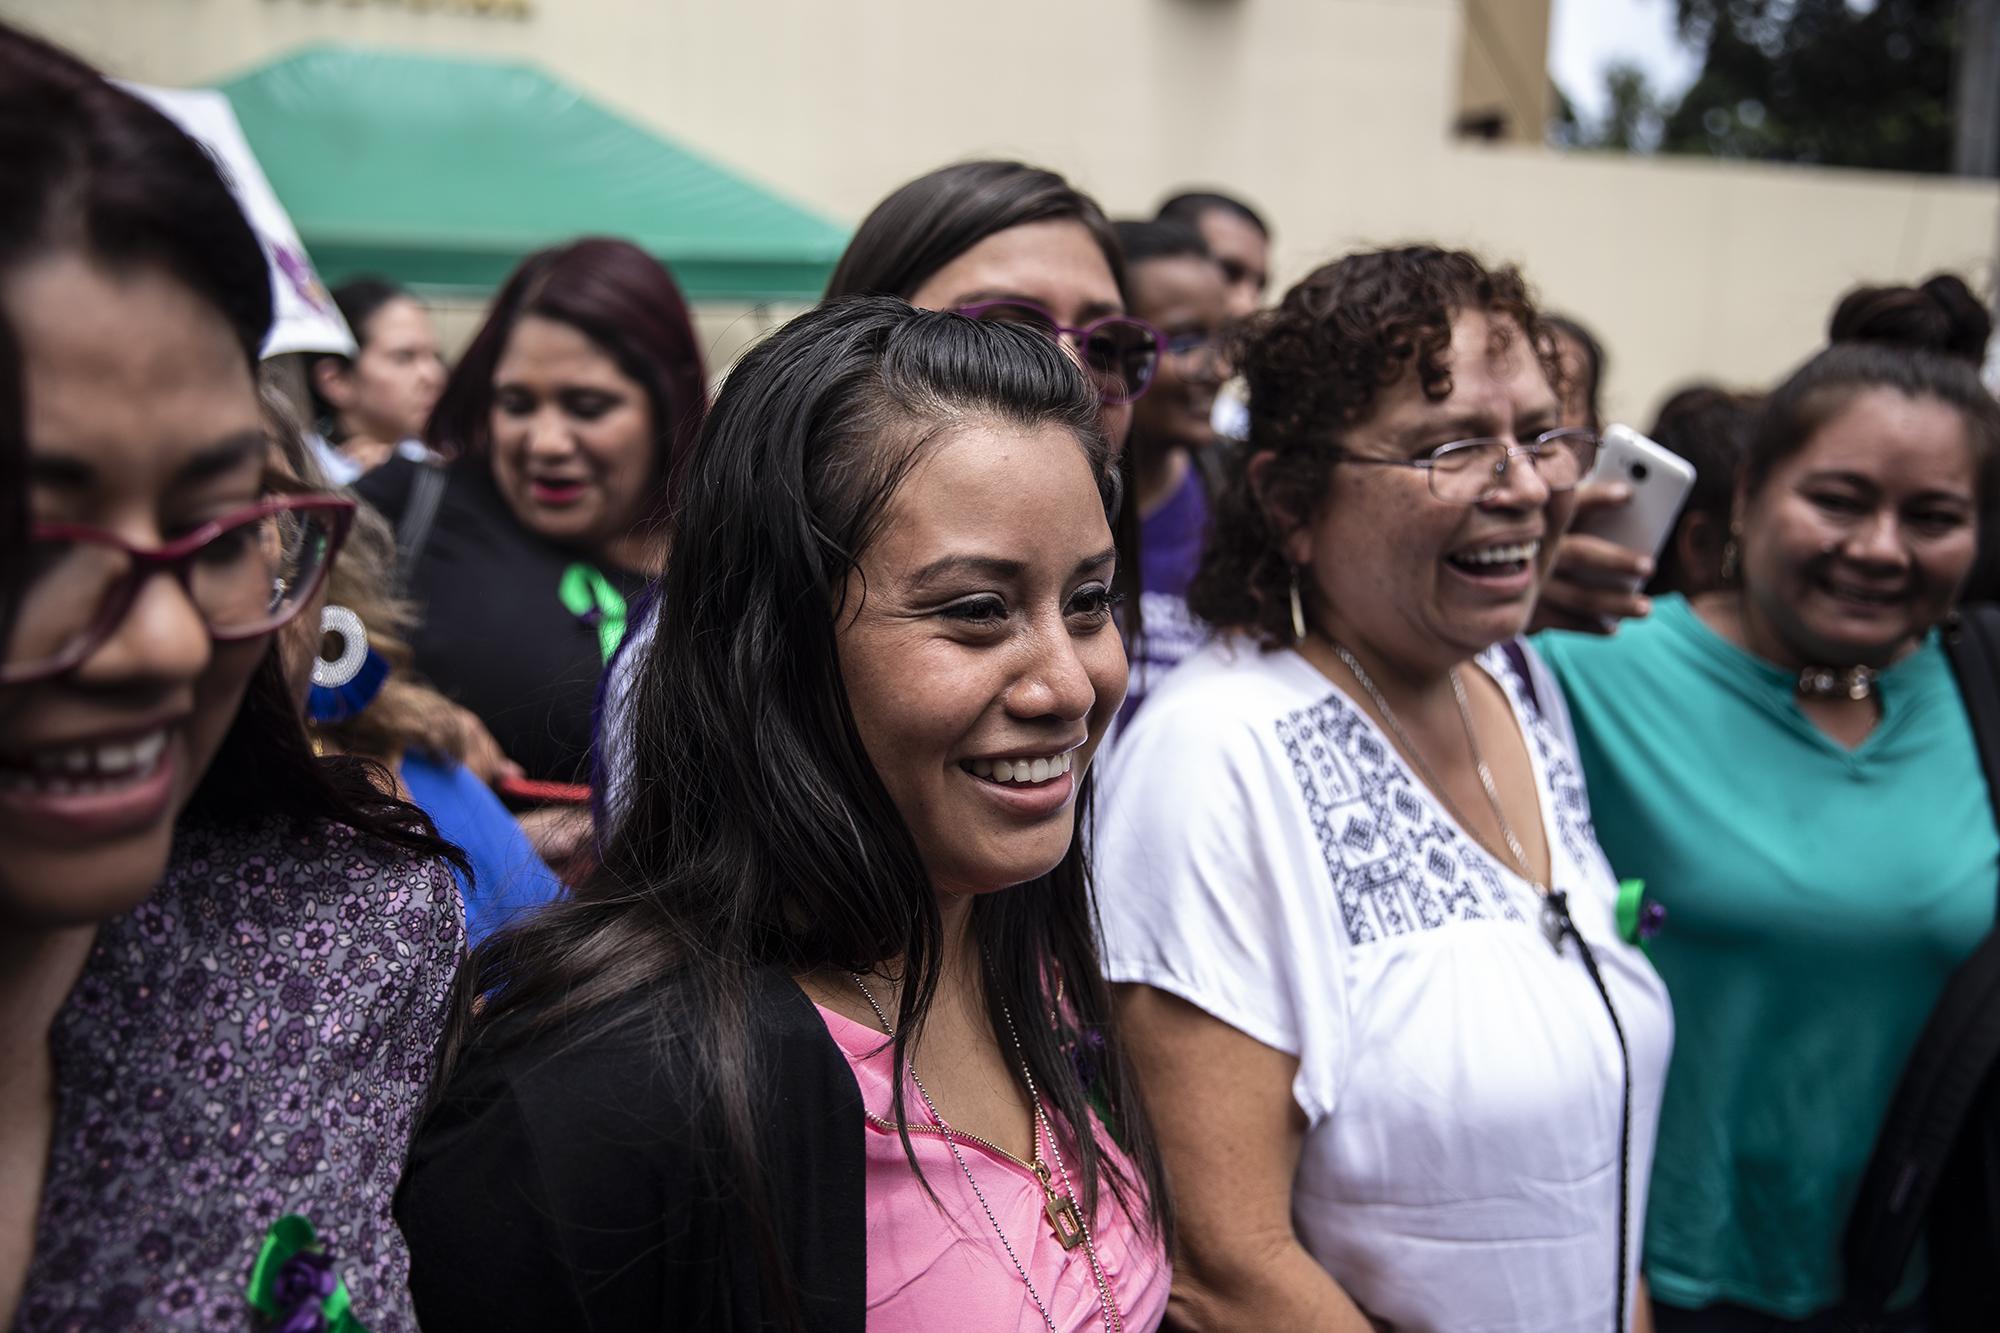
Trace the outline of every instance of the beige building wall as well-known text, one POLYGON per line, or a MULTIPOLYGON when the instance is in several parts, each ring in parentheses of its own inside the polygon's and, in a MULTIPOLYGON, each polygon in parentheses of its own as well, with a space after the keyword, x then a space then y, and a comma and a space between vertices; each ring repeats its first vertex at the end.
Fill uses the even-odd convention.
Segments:
MULTIPOLYGON (((1520 262, 1547 300, 1597 326, 1612 351, 1611 410, 1643 422, 1665 389, 1697 374, 1752 385, 1779 373, 1813 348, 1835 297, 1850 284, 1957 268, 1985 287, 2000 221, 2000 185, 1879 174, 1553 152, 1535 145, 1468 144, 1450 133, 1467 95, 1467 14, 1459 0, 1021 0, 1004 8, 948 0, 532 0, 528 18, 476 17, 462 0, 0 0, 0 13, 74 47, 120 76, 173 85, 216 81, 313 41, 334 41, 532 61, 636 119, 838 218, 853 221, 892 186, 939 163, 975 155, 1014 154, 1061 169, 1117 213, 1147 212, 1167 190, 1216 183, 1253 199, 1279 228, 1276 271, 1281 284, 1348 247, 1432 236, 1520 262)), ((768 316, 739 310, 711 312, 703 324, 721 361, 768 316)), ((1485 19, 1543 15, 1545 4, 1484 0, 1485 19)))
POLYGON ((1554 109, 1553 87, 1547 68, 1552 0, 1463 0, 1459 99, 1453 126, 1465 134, 1507 143, 1541 144, 1554 109))

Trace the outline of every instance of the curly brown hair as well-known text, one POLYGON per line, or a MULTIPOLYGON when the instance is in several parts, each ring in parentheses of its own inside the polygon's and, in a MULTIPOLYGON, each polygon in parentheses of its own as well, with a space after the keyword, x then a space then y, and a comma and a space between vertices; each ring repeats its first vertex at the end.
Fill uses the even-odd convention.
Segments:
POLYGON ((1292 529, 1279 515, 1312 515, 1325 500, 1343 433, 1373 416, 1384 389, 1399 381, 1413 364, 1425 397, 1439 402, 1453 391, 1449 355, 1453 321, 1462 311, 1479 310, 1511 321, 1523 330, 1552 385, 1561 383, 1554 343, 1519 272, 1511 266, 1489 269, 1470 253, 1420 245, 1354 253, 1320 267, 1293 287, 1277 307, 1253 317, 1233 340, 1232 357, 1250 389, 1250 439, 1215 505, 1209 542, 1189 593, 1190 610, 1218 629, 1250 632, 1273 648, 1294 642, 1289 593, 1294 572, 1282 548, 1292 529), (1252 484, 1249 461, 1269 454, 1259 489, 1252 484))

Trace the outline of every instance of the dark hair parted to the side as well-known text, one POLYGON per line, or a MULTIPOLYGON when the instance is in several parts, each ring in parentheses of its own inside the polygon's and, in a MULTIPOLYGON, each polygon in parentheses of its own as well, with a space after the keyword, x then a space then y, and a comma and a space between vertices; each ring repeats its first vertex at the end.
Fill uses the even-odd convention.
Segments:
POLYGON ((1511 266, 1489 269, 1470 253, 1422 245, 1353 253, 1318 269, 1290 289, 1277 307, 1251 317, 1231 353, 1249 388, 1251 425, 1245 460, 1269 454, 1261 495, 1253 489, 1249 466, 1238 466, 1215 506, 1210 539, 1188 597, 1191 611, 1218 629, 1249 632, 1270 648, 1292 643, 1289 591, 1293 570, 1282 549, 1288 534, 1275 516, 1317 514, 1328 492, 1343 433, 1373 416, 1383 391, 1413 370, 1426 397, 1437 402, 1452 392, 1448 355, 1454 320, 1465 311, 1482 311, 1518 326, 1553 384, 1555 375, 1553 343, 1519 273, 1511 266))
POLYGON ((1124 263, 1116 237, 1101 207, 1057 173, 1015 161, 985 160, 949 165, 913 179, 886 196, 861 222, 831 277, 825 296, 830 300, 860 294, 888 294, 909 300, 931 276, 984 239, 1017 226, 1038 222, 1072 220, 1084 225, 1103 253, 1122 296, 1126 291, 1124 263))
POLYGON ((1932 399, 1956 410, 1962 416, 1976 458, 1982 529, 1989 511, 2000 497, 1995 470, 2000 464, 2000 406, 1979 378, 1979 360, 1992 329, 1991 316, 1956 276, 1938 274, 1919 287, 1861 288, 1841 300, 1830 323, 1834 341, 1797 368, 1767 399, 1752 439, 1741 482, 1746 495, 1755 496, 1778 463, 1796 453, 1861 393, 1884 388, 1914 399, 1932 399))
MULTIPOLYGON (((503 1043, 599 1014, 608 1002, 671 976, 686 1004, 649 1006, 662 1039, 692 1045, 702 1085, 692 1091, 727 1141, 719 1146, 751 1208, 764 1214, 756 1135, 770 1108, 752 1103, 759 1057, 745 1024, 750 969, 866 971, 897 961, 904 976, 894 1047, 899 1068, 933 1001, 943 941, 934 890, 912 835, 862 746, 841 672, 837 634, 859 559, 881 529, 898 486, 939 433, 981 418, 1024 430, 1055 425, 1076 437, 1110 509, 1117 485, 1098 426, 1098 399, 1074 364, 1048 339, 1022 328, 915 309, 892 297, 864 297, 826 304, 793 320, 748 354, 727 379, 692 452, 675 507, 674 550, 659 591, 661 624, 639 674, 629 810, 610 836, 599 871, 567 901, 481 947, 467 983, 490 995, 472 1040, 503 1043)), ((1002 1003, 1016 1017, 1028 1068, 1069 1127, 1087 1126, 1092 1114, 1064 1046, 1095 1041, 1112 1019, 1095 943, 1095 914, 1083 850, 1074 838, 1060 865, 1043 877, 979 899, 971 926, 988 959, 988 1009, 998 1033, 1002 1003), (1032 1020, 1054 1012, 1060 1031, 1032 1020)), ((1142 1178, 1120 1180, 1087 1134, 1064 1146, 1080 1164, 1086 1206, 1094 1207, 1101 1177, 1133 1216, 1164 1223, 1158 1157, 1115 1041, 1102 1067, 1111 1107, 1142 1178)), ((773 1293, 784 1293, 783 1259, 771 1242, 761 1255, 773 1293)))
POLYGON ((1160 205, 1156 214, 1157 220, 1175 222, 1198 228, 1201 217, 1212 211, 1222 211, 1239 218, 1249 224, 1268 240, 1271 232, 1263 217, 1247 203, 1229 194, 1212 191, 1186 191, 1173 195, 1160 205))
POLYGON ((651 521, 665 521, 679 461, 700 427, 706 404, 706 384, 699 346, 684 297, 666 268, 639 247, 622 239, 594 237, 539 251, 523 261, 500 290, 486 319, 447 380, 426 429, 426 442, 446 455, 482 458, 490 454, 493 378, 512 332, 522 318, 534 316, 567 325, 581 332, 647 393, 654 434, 651 521))
MULTIPOLYGON (((0 280, 41 256, 74 252, 114 271, 157 266, 225 318, 253 374, 273 314, 267 262, 256 237, 209 155, 159 111, 61 51, 0 24, 0 242, 0 280)), ((359 760, 314 757, 279 658, 274 637, 220 749, 202 779, 187 813, 228 825, 280 815, 305 823, 331 821, 420 854, 457 859, 458 851, 436 838, 423 812, 383 793, 373 766, 359 760)), ((19 337, 0 320, 0 439, 11 441, 0 452, 26 452, 19 337)), ((4 503, 25 491, 9 487, 4 503)))
POLYGON ((1173 258, 1212 258, 1210 247, 1199 231, 1190 224, 1174 221, 1120 220, 1113 223, 1127 266, 1150 260, 1173 258))

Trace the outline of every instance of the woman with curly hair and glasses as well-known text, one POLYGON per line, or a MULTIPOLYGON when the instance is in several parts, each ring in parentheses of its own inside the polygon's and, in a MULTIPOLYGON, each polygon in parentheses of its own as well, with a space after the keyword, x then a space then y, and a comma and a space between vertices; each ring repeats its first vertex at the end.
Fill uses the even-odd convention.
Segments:
POLYGON ((1354 254, 1315 271, 1251 326, 1238 360, 1252 390, 1250 457, 1219 505, 1189 603, 1219 633, 1155 691, 1110 759, 1096 839, 1109 978, 1120 985, 1120 1017, 1158 1132, 1181 1224, 1172 1316, 1196 1329, 1441 1330, 1626 1333, 1638 1311, 1636 1252, 1672 1020, 1657 976, 1615 927, 1616 885, 1597 843, 1555 698, 1532 692, 1509 647, 1524 628, 1596 446, 1588 431, 1561 428, 1548 337, 1517 273, 1432 247, 1354 254))
POLYGON ((0 451, 25 464, 25 487, 0 487, 6 505, 27 502, 0 557, 6 635, 0 641, 0 1245, 0 1323, 16 1329, 299 1327, 343 1303, 374 1333, 413 1329, 406 1250, 388 1207, 431 1064, 463 938, 446 849, 419 811, 384 794, 364 763, 314 758, 276 642, 315 603, 353 505, 316 492, 276 494, 255 372, 272 311, 267 260, 210 157, 157 111, 57 50, 0 26, 0 451))

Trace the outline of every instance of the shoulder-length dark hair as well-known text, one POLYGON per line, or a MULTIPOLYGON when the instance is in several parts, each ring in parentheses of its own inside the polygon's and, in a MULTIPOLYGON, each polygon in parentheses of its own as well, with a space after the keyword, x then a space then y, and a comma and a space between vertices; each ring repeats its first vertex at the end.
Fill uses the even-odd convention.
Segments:
POLYGON ((646 392, 654 434, 654 457, 648 513, 653 524, 665 521, 679 458, 700 428, 706 404, 706 382, 697 336, 683 295, 668 270, 641 248, 620 238, 592 237, 536 252, 523 261, 501 289, 486 320, 451 373, 425 430, 427 442, 446 454, 483 458, 490 454, 494 375, 516 324, 530 315, 565 324, 581 332, 646 392))
POLYGON ((1214 627, 1252 633, 1267 646, 1287 646, 1295 640, 1289 607, 1293 568, 1282 551, 1289 532, 1276 516, 1315 514, 1327 493, 1343 433, 1371 418, 1387 388, 1413 370, 1425 397, 1437 402, 1452 392, 1449 353, 1454 320, 1463 312, 1477 310, 1508 319, 1521 329, 1552 385, 1559 382, 1553 341, 1520 275, 1511 265, 1490 269, 1472 254, 1425 244, 1349 254, 1314 271, 1288 291, 1277 307, 1253 316, 1239 334, 1233 358, 1250 388, 1250 437, 1245 456, 1271 455, 1261 494, 1253 487, 1248 466, 1237 466, 1215 508, 1209 542, 1189 593, 1189 609, 1214 627))
MULTIPOLYGON (((173 276, 226 319, 253 374, 273 314, 267 260, 253 232, 209 155, 160 112, 54 47, 0 25, 0 252, 0 279, 41 256, 72 251, 113 267, 158 267, 173 276)), ((236 717, 194 796, 187 813, 224 824, 284 815, 302 821, 338 821, 385 842, 427 855, 459 858, 418 809, 383 794, 371 766, 356 760, 320 760, 313 756, 273 638, 236 717)), ((0 439, 10 442, 0 453, 26 453, 19 339, 0 319, 0 439)), ((20 491, 10 486, 3 502, 11 507, 20 491)))
MULTIPOLYGON (((629 810, 610 836, 600 871, 568 901, 481 947, 471 985, 490 995, 477 1029, 497 1040, 566 1023, 671 973, 691 1007, 654 1016, 697 1053, 695 1098, 716 1111, 744 1197, 760 1210, 753 1089, 759 1057, 745 1029, 749 969, 867 971, 894 962, 904 975, 893 1051, 899 1067, 933 1003, 943 942, 935 893, 911 833, 861 743, 841 672, 836 634, 852 572, 887 518, 893 493, 933 439, 959 421, 984 417, 1026 429, 1054 424, 1074 435, 1090 461, 1108 511, 1118 487, 1097 422, 1097 395, 1055 344, 1027 330, 917 309, 883 296, 830 303, 795 319, 750 353, 727 379, 691 458, 675 513, 676 549, 660 588, 660 623, 637 682, 629 810)), ((1130 1215, 1165 1225, 1157 1154, 1117 1043, 1105 1042, 1101 1083, 1139 1175, 1125 1180, 1080 1129, 1092 1115, 1070 1055, 1098 1050, 1112 1016, 1097 954, 1095 907, 1080 840, 1047 875, 978 900, 971 925, 989 961, 985 995, 996 1033, 1004 1011, 1057 1022, 1022 1021, 1018 1029, 1032 1077, 1068 1125, 1088 1209, 1104 1179, 1130 1215)), ((782 1294, 782 1263, 771 1251, 764 1272, 782 1294)))

